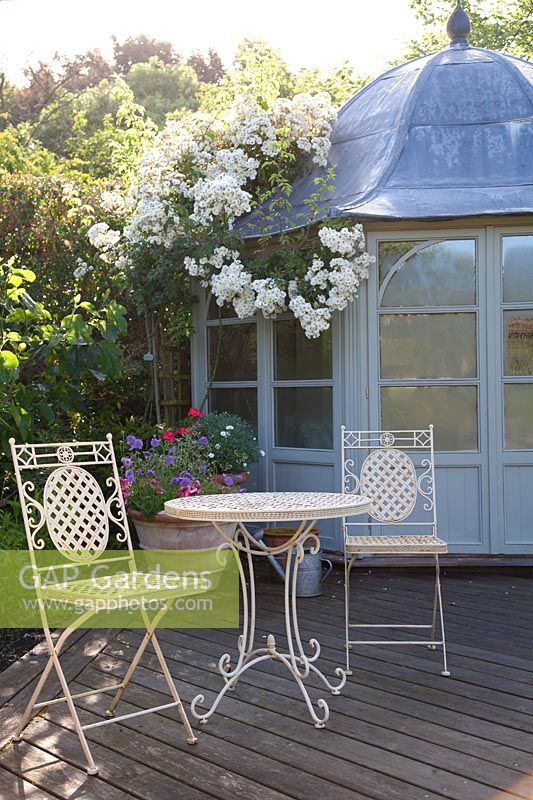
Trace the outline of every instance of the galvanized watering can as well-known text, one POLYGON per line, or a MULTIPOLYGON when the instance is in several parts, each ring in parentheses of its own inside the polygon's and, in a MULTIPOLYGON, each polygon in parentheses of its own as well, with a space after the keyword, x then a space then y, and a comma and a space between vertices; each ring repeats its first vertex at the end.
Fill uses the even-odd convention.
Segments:
MULTIPOLYGON (((312 553, 308 550, 305 550, 303 559, 298 566, 296 585, 296 595, 299 597, 308 597, 317 596, 322 593, 322 583, 328 576, 332 570, 333 566, 331 561, 323 556, 321 550, 316 553, 312 553)), ((290 568, 292 572, 294 561, 290 568)))

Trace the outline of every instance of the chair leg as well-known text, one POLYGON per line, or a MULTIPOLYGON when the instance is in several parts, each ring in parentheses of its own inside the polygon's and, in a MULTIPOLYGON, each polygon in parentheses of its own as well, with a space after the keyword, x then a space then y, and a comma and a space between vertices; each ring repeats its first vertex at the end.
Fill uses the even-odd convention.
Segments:
POLYGON ((158 641, 154 633, 152 636, 152 645, 155 651, 171 694, 174 700, 183 725, 185 729, 188 744, 196 744, 197 738, 194 734, 182 703, 162 652, 158 641))
POLYGON ((58 657, 66 640, 76 628, 69 628, 65 629, 59 638, 55 646, 48 631, 45 627, 44 632, 50 654, 50 656, 41 676, 38 681, 29 701, 24 711, 20 722, 11 741, 17 742, 21 740, 21 733, 29 722, 33 715, 32 713, 50 674, 54 666, 54 661, 51 650, 55 649, 58 657))
POLYGON ((347 554, 345 553, 344 561, 345 583, 345 637, 346 659, 346 675, 353 675, 350 665, 350 650, 351 646, 349 642, 349 614, 350 608, 349 604, 350 598, 350 575, 354 560, 354 555, 352 554, 349 561, 347 559, 347 554))
POLYGON ((443 651, 443 669, 440 674, 448 678, 450 675, 450 671, 448 670, 447 659, 446 644, 444 620, 441 589, 440 578, 440 566, 438 554, 435 555, 436 571, 436 584, 439 612, 443 651))
POLYGON ((197 742, 197 738, 194 734, 164 657, 155 634, 155 628, 169 608, 165 607, 150 621, 145 611, 141 611, 146 627, 146 633, 135 655, 119 688, 106 712, 106 717, 114 717, 115 709, 132 677, 134 672, 140 661, 150 640, 160 665, 172 697, 175 702, 183 725, 185 729, 188 744, 193 744, 197 742))
POLYGON ((115 713, 115 709, 123 695, 127 686, 129 683, 134 672, 140 661, 149 642, 153 635, 153 629, 147 630, 143 639, 130 664, 120 687, 117 691, 105 713, 106 717, 113 717, 115 713))
MULTIPOLYGON (((434 587, 434 595, 432 617, 431 636, 431 640, 435 640, 436 634, 437 613, 438 605, 438 571, 439 567, 438 562, 438 556, 436 556, 434 587)), ((433 651, 437 649, 435 644, 429 644, 428 649, 433 651)))
POLYGON ((141 608, 141 613, 146 628, 146 632, 130 664, 122 682, 105 713, 106 717, 111 718, 114 716, 116 707, 123 695, 145 651, 148 644, 154 635, 155 629, 163 617, 169 610, 166 604, 157 613, 151 621, 145 610, 141 608))
POLYGON ((83 751, 87 761, 87 765, 86 770, 89 775, 94 775, 98 773, 98 768, 94 761, 85 735, 65 676, 59 658, 59 654, 55 648, 49 630, 44 630, 48 645, 51 651, 51 660, 56 672, 69 710, 83 751))

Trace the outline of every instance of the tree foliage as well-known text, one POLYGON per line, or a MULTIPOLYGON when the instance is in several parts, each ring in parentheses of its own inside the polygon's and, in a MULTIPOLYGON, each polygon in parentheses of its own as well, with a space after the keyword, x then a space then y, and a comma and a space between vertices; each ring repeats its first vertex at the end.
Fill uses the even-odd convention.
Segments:
POLYGON ((124 42, 120 42, 113 35, 113 43, 114 65, 117 72, 126 75, 134 64, 147 63, 153 56, 165 64, 170 65, 177 63, 179 58, 173 46, 170 42, 160 41, 142 34, 127 38, 124 42))
POLYGON ((0 389, 3 400, 0 412, 0 441, 3 451, 7 452, 7 440, 11 435, 26 441, 41 437, 43 432, 70 414, 90 411, 84 398, 83 382, 119 377, 121 368, 121 350, 118 340, 126 331, 125 309, 111 298, 104 307, 82 300, 79 294, 74 297, 69 313, 62 315, 52 314, 42 302, 31 296, 29 289, 36 277, 33 271, 21 266, 13 258, 0 266, 0 389))
POLYGON ((199 81, 196 73, 192 66, 185 65, 179 62, 169 65, 154 56, 147 62, 133 64, 126 77, 126 81, 133 93, 136 102, 144 108, 147 114, 159 127, 163 126, 169 113, 184 109, 195 110, 198 106, 198 89, 199 81))
MULTIPOLYGON (((533 59, 533 0, 507 0, 503 3, 496 0, 464 0, 462 4, 470 17, 472 28, 469 40, 473 46, 504 52, 526 59, 533 59)), ((411 7, 416 15, 423 22, 424 30, 421 38, 410 42, 406 54, 406 58, 413 58, 439 50, 447 45, 446 24, 454 5, 446 0, 410 0, 411 7)))

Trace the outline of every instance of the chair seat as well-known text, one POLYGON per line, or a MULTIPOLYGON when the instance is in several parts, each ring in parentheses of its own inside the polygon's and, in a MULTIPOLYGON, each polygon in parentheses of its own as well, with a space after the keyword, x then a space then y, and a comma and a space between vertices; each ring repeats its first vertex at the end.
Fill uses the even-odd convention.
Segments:
POLYGON ((431 554, 446 553, 448 549, 446 542, 436 537, 429 535, 400 535, 396 536, 346 536, 346 551, 352 553, 365 552, 387 554, 396 554, 400 553, 413 554, 431 554))
MULTIPOLYGON (((92 608, 96 600, 103 600, 120 599, 122 607, 135 602, 144 597, 148 600, 165 600, 202 594, 209 590, 205 586, 195 586, 193 581, 189 581, 189 585, 185 586, 169 587, 157 584, 157 576, 149 573, 136 572, 134 580, 132 574, 125 574, 114 576, 109 576, 109 586, 103 586, 104 579, 99 579, 96 583, 91 579, 85 579, 69 582, 65 584, 55 584, 41 587, 42 596, 47 600, 60 601, 70 604, 92 608)), ((219 575, 212 571, 209 576, 211 581, 210 589, 218 583, 219 575)))

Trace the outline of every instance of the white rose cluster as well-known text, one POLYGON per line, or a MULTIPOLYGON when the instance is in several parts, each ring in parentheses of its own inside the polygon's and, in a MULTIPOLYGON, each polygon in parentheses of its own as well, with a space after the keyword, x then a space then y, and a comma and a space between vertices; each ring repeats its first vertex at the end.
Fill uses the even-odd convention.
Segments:
POLYGON ((298 148, 307 153, 311 153, 313 162, 319 166, 326 166, 330 145, 331 127, 335 117, 331 104, 331 100, 328 92, 321 92, 315 95, 305 92, 297 95, 291 100, 281 99, 277 100, 273 110, 275 123, 285 126, 289 131, 290 138, 294 140, 298 148))
POLYGON ((365 250, 365 238, 361 224, 339 230, 323 226, 318 233, 325 252, 329 250, 331 257, 324 253, 321 257, 315 253, 301 284, 296 280, 290 280, 286 289, 272 278, 254 279, 242 262, 238 252, 224 247, 216 248, 211 257, 204 257, 198 260, 188 257, 184 261, 185 270, 192 276, 200 278, 203 286, 210 289, 219 306, 226 304, 232 305, 238 318, 250 317, 258 310, 267 318, 273 318, 290 309, 298 320, 308 338, 317 338, 330 327, 333 312, 342 310, 357 297, 357 290, 360 282, 368 277, 369 269, 374 260, 365 250))
MULTIPOLYGON (((185 271, 211 291, 218 305, 232 305, 238 318, 246 318, 258 312, 271 319, 291 309, 309 338, 316 338, 330 326, 333 313, 344 308, 356 297, 359 284, 367 275, 372 259, 365 251, 364 233, 360 225, 337 228, 322 226, 318 234, 319 240, 306 268, 298 269, 298 277, 274 278, 245 267, 238 251, 222 245, 220 241, 233 227, 236 219, 251 210, 255 191, 258 199, 262 167, 270 159, 292 159, 300 151, 321 167, 327 164, 332 124, 335 117, 329 95, 302 93, 290 99, 278 98, 266 109, 251 95, 243 94, 226 113, 212 120, 197 112, 168 122, 142 157, 136 180, 125 199, 115 191, 103 192, 101 199, 103 209, 126 219, 122 233, 112 229, 104 222, 95 223, 89 231, 89 240, 100 252, 100 258, 124 271, 134 267, 139 245, 152 245, 170 250, 178 243, 191 253, 183 262, 185 271), (210 255, 194 257, 194 246, 219 239, 210 255)), ((81 278, 88 267, 79 263, 75 275, 81 278)))
POLYGON ((300 321, 307 338, 316 338, 329 327, 333 311, 343 311, 357 296, 357 290, 362 280, 368 278, 370 265, 375 261, 365 250, 365 239, 362 225, 356 224, 350 228, 345 227, 340 230, 324 226, 318 231, 319 239, 325 250, 329 250, 334 255, 329 261, 314 254, 312 262, 304 278, 304 295, 309 296, 309 286, 314 290, 313 303, 306 299, 298 290, 298 285, 294 280, 289 288, 290 300, 289 307, 300 321))
POLYGON ((76 262, 77 265, 73 272, 73 275, 76 281, 83 277, 89 272, 94 270, 94 266, 90 265, 85 261, 80 258, 78 258, 76 262))
POLYGON ((116 247, 121 239, 121 235, 120 231, 111 229, 105 222, 99 222, 92 225, 88 231, 88 238, 90 243, 99 251, 100 259, 106 263, 110 263, 114 260, 114 256, 116 252, 116 247))
MULTIPOLYGON (((331 125, 335 116, 328 93, 313 95, 304 92, 291 99, 278 98, 267 111, 261 107, 256 99, 246 94, 237 99, 225 118, 210 120, 199 114, 193 114, 179 121, 170 120, 156 138, 154 144, 141 158, 137 181, 125 200, 115 191, 104 191, 101 197, 103 209, 111 213, 124 213, 131 208, 131 215, 124 229, 125 242, 132 244, 149 243, 170 249, 183 233, 185 221, 207 228, 214 223, 221 222, 230 230, 236 218, 251 210, 252 196, 248 189, 257 176, 261 158, 271 158, 277 154, 283 140, 310 154, 316 164, 325 164, 330 145, 331 125), (176 209, 188 208, 186 215, 176 209)), ((102 238, 95 238, 94 244, 99 249, 106 250, 102 238)))

